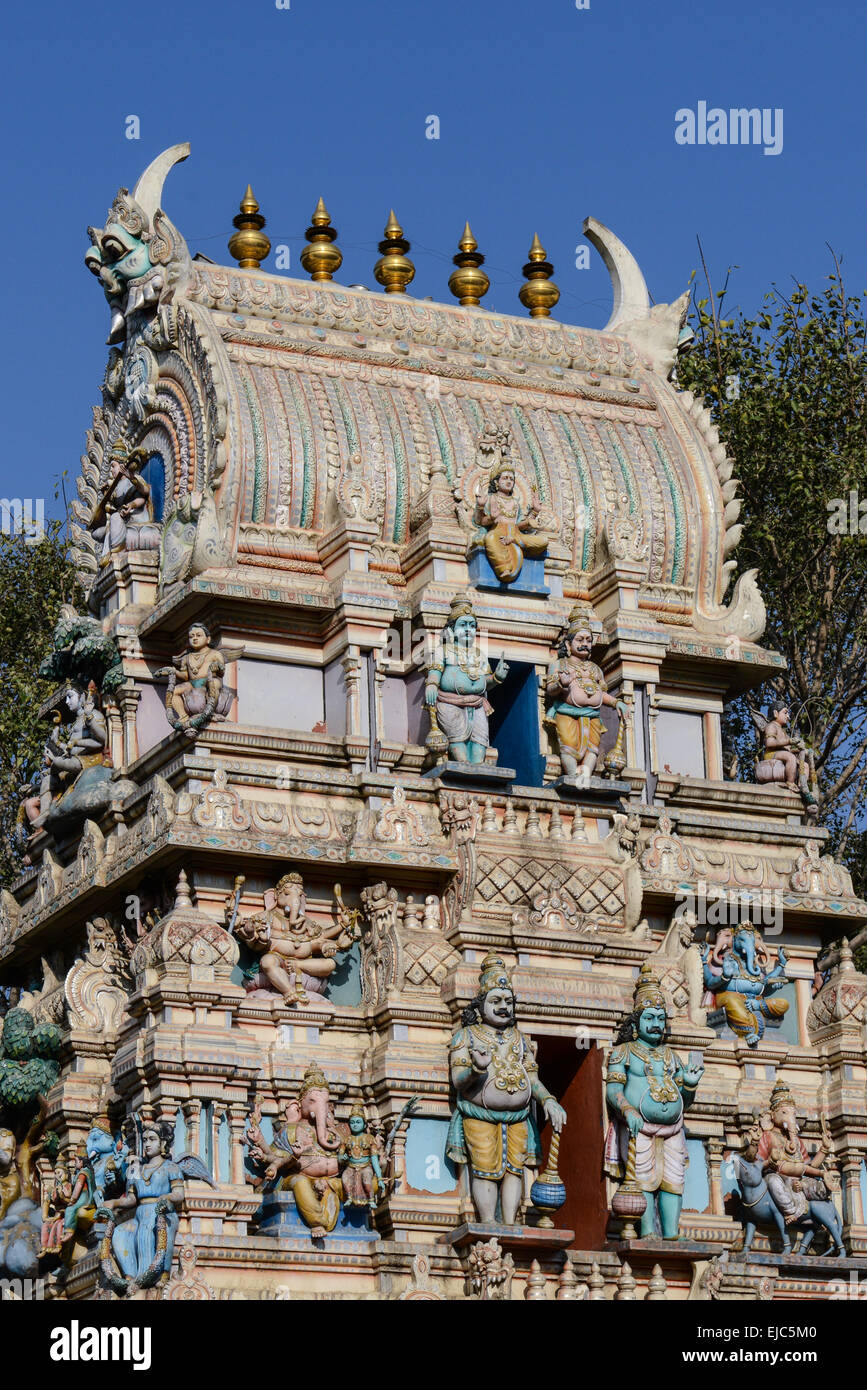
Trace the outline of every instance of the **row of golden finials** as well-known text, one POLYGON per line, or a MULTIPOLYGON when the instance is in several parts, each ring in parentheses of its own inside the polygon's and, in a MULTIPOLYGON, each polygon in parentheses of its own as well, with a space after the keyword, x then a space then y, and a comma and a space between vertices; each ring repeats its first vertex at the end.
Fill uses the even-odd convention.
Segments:
MULTIPOLYGON (((271 242, 263 229, 266 221, 249 184, 237 215, 233 220, 236 231, 229 240, 228 249, 241 268, 257 269, 271 250, 271 242)), ((301 255, 301 264, 313 281, 330 281, 342 263, 343 256, 336 244, 337 231, 332 225, 324 201, 320 198, 305 236, 308 243, 301 255)), ((375 278, 387 293, 404 293, 415 275, 415 266, 408 256, 410 244, 392 210, 379 249, 381 256, 374 268, 375 278)), ((560 291, 552 279, 553 268, 538 237, 534 235, 528 261, 522 269, 526 282, 519 290, 519 299, 533 317, 547 317, 560 298, 560 291)), ((456 267, 449 279, 449 289, 463 306, 477 306, 490 287, 489 278, 481 268, 484 261, 467 221, 459 245, 459 253, 452 258, 456 267)))

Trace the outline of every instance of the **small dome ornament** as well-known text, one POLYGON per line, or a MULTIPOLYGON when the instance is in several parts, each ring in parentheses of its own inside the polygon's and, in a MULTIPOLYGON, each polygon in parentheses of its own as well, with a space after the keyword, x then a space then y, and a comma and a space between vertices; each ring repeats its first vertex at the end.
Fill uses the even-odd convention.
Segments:
POLYGON ((312 217, 312 224, 305 232, 306 239, 310 244, 303 249, 300 258, 303 267, 313 281, 330 281, 341 266, 343 258, 341 251, 334 243, 338 235, 337 231, 331 224, 331 220, 323 199, 320 197, 312 217))
POLYGON ((478 244, 467 221, 459 243, 459 251, 453 258, 453 262, 456 267, 448 281, 449 289, 462 306, 479 306, 481 298, 487 293, 490 287, 489 277, 480 268, 485 258, 478 250, 478 244))
POLYGON ((415 267, 406 254, 410 248, 410 243, 403 235, 403 230, 392 209, 384 231, 384 238, 379 244, 381 257, 374 267, 374 277, 384 288, 386 293, 406 293, 406 287, 415 276, 415 267))
POLYGON ((233 220, 236 231, 229 240, 228 247, 231 256, 238 261, 239 267, 243 269, 258 269, 262 260, 268 255, 271 249, 271 241, 263 231, 266 219, 259 211, 259 205, 249 184, 240 205, 240 212, 233 220))
POLYGON ((554 268, 546 258, 546 251, 535 233, 529 253, 528 263, 524 265, 522 273, 528 283, 521 287, 519 294, 520 301, 529 311, 530 317, 548 317, 560 298, 560 291, 551 278, 554 268))

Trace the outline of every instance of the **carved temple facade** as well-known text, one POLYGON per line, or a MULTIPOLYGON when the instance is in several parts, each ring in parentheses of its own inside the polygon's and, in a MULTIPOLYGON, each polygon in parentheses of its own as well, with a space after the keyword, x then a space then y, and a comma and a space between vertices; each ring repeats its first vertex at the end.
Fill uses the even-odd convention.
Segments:
MULTIPOLYGON (((867 1106, 863 978, 847 952, 818 979, 816 963, 829 943, 862 930, 867 911, 795 786, 728 780, 720 732, 725 701, 781 676, 783 659, 761 645, 765 614, 754 570, 735 578, 740 527, 733 463, 703 407, 671 377, 684 303, 652 310, 630 253, 599 223, 589 227, 610 261, 621 307, 603 332, 527 317, 278 275, 196 259, 162 209, 162 181, 182 147, 156 162, 95 235, 96 269, 112 306, 112 346, 72 508, 74 552, 91 619, 116 646, 123 676, 101 701, 113 789, 94 804, 32 821, 27 867, 0 905, 0 981, 33 1016, 61 1028, 60 1075, 45 1099, 62 1151, 83 1145, 101 1106, 117 1133, 131 1117, 170 1124, 177 1150, 198 1156, 212 1179, 186 1181, 170 1281, 138 1296, 170 1296, 187 1280, 209 1297, 490 1297, 472 1240, 474 1213, 465 1170, 449 1158, 449 1044, 489 955, 509 963, 520 1028, 534 1043, 540 1077, 566 1110, 558 1170, 567 1193, 552 1235, 534 1222, 527 1169, 524 1218, 494 1297, 595 1297, 817 1298, 835 1273, 867 1260, 867 1106), (624 1239, 604 1163, 606 1062, 646 961, 665 989, 672 1048, 702 1055, 705 1072, 685 1122, 688 1157, 679 1242, 624 1239), (367 1130, 388 1140, 386 1183, 368 1221, 344 1207, 334 1229, 316 1237, 287 1203, 270 1225, 246 1130, 254 1106, 270 1145, 311 1067, 326 1079, 338 1129, 360 1105, 367 1130), (848 1258, 782 1256, 767 1230, 739 1257, 731 1160, 778 1082, 789 1086, 808 1147, 827 1134, 848 1258), (468 595, 492 666, 504 658, 509 673, 493 693, 486 761, 463 770, 430 746, 424 670, 457 595, 468 595), (607 689, 626 705, 621 758, 611 761, 618 715, 606 706, 599 764, 592 777, 565 777, 544 691, 560 635, 584 604, 607 689), (785 951, 785 1013, 748 1037, 708 995, 703 970, 730 946, 701 904, 723 898, 760 904, 767 960, 785 951), (488 488, 495 435, 547 549, 502 583, 481 547, 474 509, 488 488), (287 986, 256 957, 252 918, 278 912, 312 945, 287 986), (112 509, 113 460, 135 456, 147 516, 112 509), (200 675, 189 629, 200 625, 218 662, 200 675), (691 893, 697 919, 679 936, 675 911, 691 893), (124 255, 145 247, 146 271, 124 278, 124 255), (274 892, 287 874, 297 875, 292 912, 274 892), (112 226, 129 240, 112 253, 112 226)), ((54 1297, 105 1297, 100 1248, 77 1238, 54 1297)))

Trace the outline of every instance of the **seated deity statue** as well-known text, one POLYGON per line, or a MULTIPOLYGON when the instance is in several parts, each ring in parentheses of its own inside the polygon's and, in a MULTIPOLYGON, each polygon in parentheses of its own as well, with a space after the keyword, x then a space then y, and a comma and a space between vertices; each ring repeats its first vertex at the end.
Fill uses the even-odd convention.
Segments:
POLYGON ((159 549, 161 527, 155 522, 150 487, 141 474, 141 469, 147 459, 141 450, 129 450, 122 440, 115 445, 109 464, 109 477, 94 510, 89 527, 92 535, 100 546, 99 566, 106 567, 115 553, 159 549))
POLYGON ((520 574, 525 556, 535 559, 544 556, 548 545, 548 536, 538 531, 535 526, 541 506, 537 488, 533 486, 530 507, 525 512, 515 494, 516 466, 503 449, 499 459, 490 470, 487 495, 483 497, 477 492, 473 519, 483 543, 486 555, 494 573, 503 585, 514 582, 520 574))
POLYGON ((59 724, 44 747, 42 772, 39 787, 39 815, 32 821, 35 826, 42 826, 54 802, 73 794, 81 799, 97 785, 111 780, 110 758, 107 752, 108 736, 106 719, 98 707, 96 689, 91 684, 86 690, 79 685, 69 685, 64 700, 65 708, 74 717, 68 725, 59 724))
POLYGON ((210 630, 203 624, 197 622, 190 627, 188 633, 188 648, 173 659, 172 667, 163 669, 156 674, 169 676, 166 697, 166 715, 172 727, 192 738, 213 719, 222 720, 229 712, 237 692, 223 682, 227 659, 233 659, 238 653, 234 648, 229 652, 212 647, 210 630))
POLYGON ((486 697, 487 691, 505 680, 509 667, 502 659, 493 671, 479 646, 477 623, 471 602, 465 596, 457 595, 451 603, 449 616, 443 630, 441 642, 428 669, 425 691, 425 701, 431 720, 430 747, 434 734, 448 743, 448 757, 457 762, 477 764, 484 763, 490 742, 488 720, 492 707, 486 697))
POLYGON ((359 932, 359 913, 344 906, 336 886, 338 905, 336 917, 329 922, 323 922, 309 915, 302 877, 293 872, 283 876, 274 888, 272 905, 268 905, 268 893, 264 911, 241 920, 236 927, 236 936, 251 950, 259 955, 258 971, 267 986, 281 995, 287 1007, 322 1002, 328 980, 337 967, 337 955, 351 947, 359 932))
POLYGON ((326 1077, 315 1064, 310 1064, 306 1070, 298 1096, 286 1106, 285 1124, 278 1132, 272 1145, 267 1142, 261 1130, 261 1110, 254 1106, 245 1137, 253 1164, 261 1172, 269 1191, 291 1191, 300 1217, 309 1228, 312 1239, 321 1238, 333 1230, 339 1218, 345 1190, 340 1175, 340 1153, 346 1149, 350 1139, 349 1126, 335 1120, 326 1077))

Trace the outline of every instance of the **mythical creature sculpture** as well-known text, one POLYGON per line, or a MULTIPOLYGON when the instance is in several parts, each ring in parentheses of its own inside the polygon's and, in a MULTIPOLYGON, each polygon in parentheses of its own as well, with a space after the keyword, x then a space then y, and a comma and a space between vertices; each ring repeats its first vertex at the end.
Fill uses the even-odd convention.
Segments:
MULTIPOLYGON (((607 1172, 624 1181, 624 1188, 645 1201, 632 1208, 632 1214, 641 1214, 641 1238, 654 1236, 657 1213, 663 1239, 678 1240, 687 1157, 684 1129, 684 1112, 692 1105, 704 1068, 699 1054, 685 1065, 665 1041, 668 1021, 665 997, 653 969, 645 962, 640 972, 634 998, 634 1009, 621 1027, 608 1061, 606 1095, 611 1118, 605 1148, 607 1172)), ((618 1211, 618 1200, 624 1190, 614 1198, 614 1211, 618 1211)))
POLYGON ((748 1254, 758 1226, 775 1225, 781 1239, 783 1252, 792 1250, 790 1231, 797 1232, 798 1239, 794 1253, 807 1254, 819 1227, 826 1229, 838 1256, 846 1256, 841 1220, 833 1200, 833 1192, 837 1184, 836 1174, 828 1162, 827 1144, 825 1138, 812 1156, 800 1135, 794 1098, 785 1082, 778 1080, 771 1094, 769 1109, 758 1117, 747 1133, 744 1150, 730 1155, 741 1193, 732 1204, 734 1212, 745 1228, 740 1254, 748 1254))
POLYGON ((788 1000, 773 997, 786 983, 785 967, 787 959, 784 949, 779 947, 776 967, 767 969, 768 954, 760 934, 752 924, 743 921, 732 930, 730 944, 718 943, 714 950, 706 943, 702 951, 705 988, 714 998, 715 1005, 724 1009, 728 1026, 751 1047, 755 1047, 764 1035, 767 1020, 781 1020, 788 1010, 788 1000))
MULTIPOLYGON (((558 642, 557 658, 549 665, 545 682, 546 722, 554 732, 564 775, 575 776, 580 772, 588 778, 595 771, 604 728, 600 712, 603 704, 616 709, 620 719, 619 746, 622 742, 622 733, 628 714, 627 706, 607 692, 607 685, 601 668, 590 660, 593 645, 592 614, 585 605, 577 605, 570 614, 568 623, 558 642)), ((619 766, 625 765, 625 759, 618 759, 619 766)))
POLYGON ((189 154, 190 145, 176 145, 155 159, 138 181, 131 196, 125 187, 119 190, 102 229, 87 228, 92 245, 84 257, 88 269, 100 280, 111 310, 110 343, 122 342, 128 335, 132 321, 137 317, 144 321, 154 314, 161 301, 176 283, 181 269, 189 258, 182 237, 160 208, 163 182, 170 168, 189 154))
POLYGON ((525 512, 515 494, 516 467, 509 454, 510 430, 495 430, 488 425, 480 443, 480 452, 499 455, 490 467, 486 497, 481 494, 481 485, 477 488, 473 520, 478 529, 472 545, 482 544, 494 574, 503 585, 512 583, 519 577, 525 556, 538 559, 546 554, 548 537, 536 529, 541 503, 536 486, 531 491, 531 506, 525 512))
POLYGON ((351 1135, 347 1124, 335 1120, 327 1081, 320 1068, 311 1063, 306 1070, 298 1096, 285 1109, 285 1123, 270 1146, 261 1131, 261 1111, 258 1106, 253 1108, 245 1138, 249 1146, 249 1156, 270 1191, 291 1191, 302 1220, 309 1227, 312 1239, 321 1238, 334 1229, 339 1217, 345 1190, 339 1174, 341 1151, 347 1149, 351 1135))
POLYGON ((350 1111, 348 1119, 349 1134, 339 1150, 338 1159, 342 1166, 342 1179, 345 1203, 351 1206, 366 1207, 372 1212, 376 1207, 385 1186, 381 1162, 381 1147, 378 1136, 367 1128, 363 1106, 358 1101, 350 1111))
POLYGON ((768 718, 756 711, 751 711, 754 723, 762 739, 762 751, 756 760, 756 781, 761 784, 780 782, 799 791, 806 805, 811 807, 816 805, 818 791, 813 750, 798 736, 789 734, 786 729, 790 722, 790 709, 785 701, 779 700, 772 704, 768 718))
POLYGON ((238 921, 235 931, 237 936, 252 952, 260 953, 256 978, 251 980, 252 988, 262 987, 261 981, 282 996, 287 1006, 311 1004, 309 990, 315 1004, 323 999, 328 979, 337 967, 337 954, 348 949, 360 935, 359 911, 346 908, 340 895, 340 884, 334 886, 338 912, 330 923, 324 923, 308 915, 302 876, 293 872, 281 877, 272 893, 265 893, 264 911, 238 921))
POLYGON ((173 665, 156 672, 158 677, 166 676, 168 680, 166 695, 166 715, 172 727, 191 738, 212 721, 225 719, 238 692, 223 683, 227 661, 236 660, 244 646, 220 649, 212 647, 210 630, 203 623, 197 622, 188 629, 188 649, 173 658, 173 665))
POLYGON ((110 458, 108 479, 94 508, 89 528, 100 549, 99 566, 103 568, 109 564, 113 554, 158 549, 160 542, 160 526, 155 522, 150 486, 141 475, 141 469, 148 459, 141 450, 130 450, 120 439, 115 445, 110 458))
POLYGON ((489 954, 480 965, 479 992, 463 1012, 461 1025, 450 1041, 450 1076, 457 1098, 448 1135, 448 1154, 455 1163, 469 1165, 471 1193, 479 1221, 494 1222, 499 1202, 502 1223, 515 1225, 524 1189, 524 1169, 538 1166, 541 1157, 538 1130, 530 1105, 535 1099, 558 1135, 566 1119, 566 1113, 540 1081, 531 1041, 515 1023, 515 996, 508 969, 499 954, 489 954))
POLYGON ((174 1126, 166 1121, 142 1123, 139 1132, 139 1152, 130 1157, 126 1166, 126 1187, 123 1196, 106 1200, 96 1215, 107 1223, 99 1247, 100 1267, 104 1284, 123 1298, 140 1290, 164 1284, 169 1277, 186 1180, 201 1180, 214 1187, 210 1174, 198 1156, 185 1154, 175 1160, 170 1157, 174 1126))
POLYGON ((451 603, 449 616, 443 630, 442 640, 428 668, 425 692, 425 701, 432 725, 427 745, 437 752, 447 743, 449 758, 460 763, 479 764, 484 763, 489 743, 488 717, 493 710, 486 697, 487 690, 505 680, 509 667, 502 659, 493 671, 479 646, 477 622, 471 602, 466 596, 456 595, 451 603))

